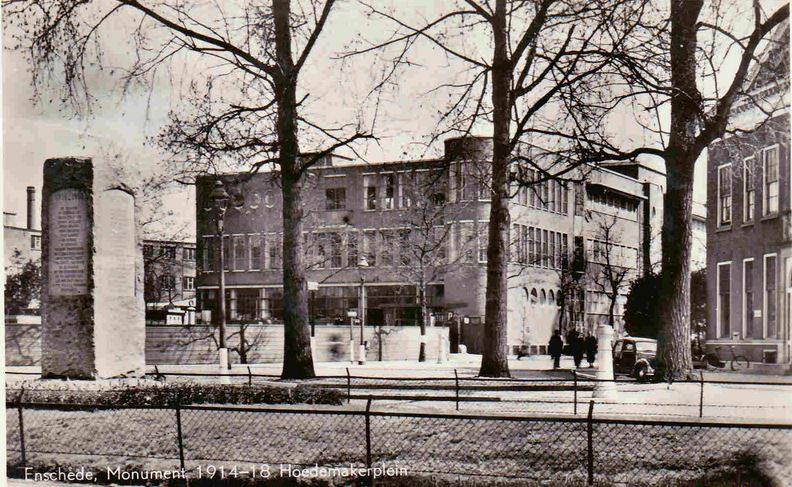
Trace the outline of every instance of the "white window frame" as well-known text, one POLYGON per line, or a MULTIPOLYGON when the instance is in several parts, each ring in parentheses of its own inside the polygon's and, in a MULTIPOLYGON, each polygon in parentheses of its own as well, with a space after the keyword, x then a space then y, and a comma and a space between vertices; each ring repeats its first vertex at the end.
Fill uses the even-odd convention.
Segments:
POLYGON ((247 265, 249 271, 260 271, 264 264, 263 260, 264 246, 264 236, 260 234, 247 234, 248 246, 247 252, 248 256, 248 267, 247 265), (252 241, 254 237, 259 237, 259 266, 254 268, 253 264, 254 261, 253 256, 253 250, 252 241))
MULTIPOLYGON (((716 174, 716 191, 717 195, 716 206, 717 227, 720 228, 732 225, 734 218, 734 210, 733 212, 734 201, 733 194, 731 194, 731 199, 730 204, 731 208, 730 215, 730 219, 728 223, 723 223, 721 203, 721 169, 728 167, 731 172, 732 163, 726 163, 718 166, 716 174)), ((731 174, 729 180, 733 188, 732 175, 731 174)), ((730 193, 732 193, 734 189, 729 188, 730 193)))
MULTIPOLYGON (((730 271, 729 276, 730 290, 729 299, 731 299, 731 267, 732 261, 717 262, 716 270, 716 314, 715 318, 716 324, 716 339, 721 339, 723 334, 722 332, 721 311, 720 277, 721 267, 724 266, 729 266, 730 271)), ((731 316, 729 316, 729 320, 731 323, 731 316)), ((730 336, 726 339, 731 340, 730 336)), ((730 314, 731 312, 731 306, 730 308, 730 314)))
POLYGON ((756 159, 753 155, 743 159, 743 193, 743 223, 753 222, 755 220, 756 206, 756 186, 755 181, 756 159), (750 171, 750 175, 753 185, 753 212, 748 212, 747 186, 749 173, 747 164, 750 160, 752 163, 752 170, 750 171))
MULTIPOLYGON (((767 262, 768 258, 773 257, 775 258, 775 279, 776 281, 775 292, 778 292, 778 253, 769 253, 763 255, 762 278, 762 314, 763 338, 768 340, 768 321, 767 284, 767 262)), ((776 312, 776 334, 781 335, 778 333, 779 321, 779 316, 776 312)), ((778 308, 778 296, 776 296, 776 305, 778 308)))
MULTIPOLYGON (((742 259, 742 283, 741 287, 742 295, 741 311, 742 333, 742 339, 748 339, 746 313, 748 311, 746 307, 746 263, 755 261, 754 257, 742 259)), ((752 285, 752 292, 755 301, 756 292, 755 291, 755 285, 752 285)), ((754 283, 755 279, 751 281, 754 283)))
POLYGON ((763 149, 762 150, 762 217, 771 216, 779 214, 780 210, 780 202, 781 194, 780 189, 781 179, 780 175, 781 167, 781 153, 779 144, 774 144, 763 149), (773 212, 768 211, 767 204, 768 200, 767 187, 767 171, 765 155, 768 152, 775 149, 776 150, 778 167, 777 168, 779 175, 777 183, 778 183, 778 191, 776 208, 773 212))

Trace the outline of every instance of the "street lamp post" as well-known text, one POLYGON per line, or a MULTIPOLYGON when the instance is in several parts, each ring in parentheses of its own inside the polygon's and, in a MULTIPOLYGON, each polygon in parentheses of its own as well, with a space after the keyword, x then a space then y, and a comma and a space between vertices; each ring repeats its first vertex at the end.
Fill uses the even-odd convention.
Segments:
POLYGON ((219 362, 221 373, 226 373, 229 367, 228 350, 226 347, 226 314, 225 291, 225 275, 224 268, 225 264, 224 251, 224 218, 229 200, 229 196, 221 180, 217 180, 212 191, 209 196, 212 206, 208 211, 214 211, 216 224, 216 232, 219 242, 219 335, 218 343, 219 362))
POLYGON ((366 354, 364 336, 364 331, 366 315, 366 306, 365 302, 366 298, 365 289, 365 277, 361 275, 360 280, 360 314, 359 318, 360 330, 359 355, 359 365, 364 365, 366 362, 366 354))
MULTIPOLYGON (((366 354, 364 336, 364 330, 366 319, 366 305, 365 282, 365 278, 361 270, 359 293, 358 317, 360 330, 359 353, 359 364, 364 365, 366 361, 366 354)), ((368 267, 368 262, 365 255, 361 255, 358 261, 358 265, 360 268, 364 268, 368 267)), ((350 347, 353 348, 354 344, 351 340, 350 347)), ((350 331, 350 339, 352 339, 351 330, 350 331)))

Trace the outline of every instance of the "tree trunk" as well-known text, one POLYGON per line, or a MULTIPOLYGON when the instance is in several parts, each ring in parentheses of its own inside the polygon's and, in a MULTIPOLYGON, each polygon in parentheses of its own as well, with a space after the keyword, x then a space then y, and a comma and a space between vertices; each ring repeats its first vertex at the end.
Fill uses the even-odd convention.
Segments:
POLYGON ((246 329, 246 325, 240 325, 238 354, 239 354, 241 364, 248 364, 247 351, 248 353, 248 345, 246 339, 245 333, 246 329))
POLYGON ((298 169, 299 148, 297 130, 297 111, 296 94, 297 74, 291 54, 291 35, 289 23, 290 0, 273 0, 276 54, 280 74, 275 78, 276 97, 278 101, 277 124, 279 147, 279 162, 281 173, 283 209, 283 302, 284 324, 284 350, 282 379, 302 379, 315 377, 310 340, 310 329, 307 321, 308 309, 308 298, 302 243, 303 206, 302 201, 302 176, 298 169))
POLYGON ((661 284, 662 322, 658 343, 658 361, 660 370, 668 377, 686 377, 692 369, 689 311, 691 223, 691 214, 694 166, 700 151, 696 149, 695 140, 698 127, 698 109, 701 97, 697 88, 696 71, 696 24, 703 5, 703 0, 673 0, 671 6, 671 80, 674 90, 671 97, 671 120, 668 146, 665 157, 667 180, 667 190, 664 196, 664 214, 662 236, 662 280, 661 284))
POLYGON ((421 316, 420 325, 420 345, 418 362, 426 362, 426 335, 429 316, 426 295, 426 288, 425 284, 419 284, 419 300, 421 316))
POLYGON ((690 257, 691 235, 691 212, 693 188, 694 160, 677 163, 667 163, 667 180, 668 188, 664 198, 664 216, 662 236, 662 271, 661 294, 664 304, 661 308, 662 324, 659 336, 658 351, 658 360, 661 370, 675 378, 686 377, 692 369, 690 325, 690 257))
POLYGON ((495 14, 493 18, 494 50, 492 73, 493 126, 492 191, 488 232, 486 302, 483 352, 480 375, 486 377, 510 377, 507 356, 507 304, 508 250, 510 223, 509 204, 509 166, 510 158, 509 141, 510 127, 509 96, 511 67, 508 58, 507 45, 506 0, 497 0, 495 14))
POLYGON ((610 297, 609 309, 608 322, 609 326, 613 329, 615 329, 615 311, 616 301, 619 294, 615 294, 610 297))

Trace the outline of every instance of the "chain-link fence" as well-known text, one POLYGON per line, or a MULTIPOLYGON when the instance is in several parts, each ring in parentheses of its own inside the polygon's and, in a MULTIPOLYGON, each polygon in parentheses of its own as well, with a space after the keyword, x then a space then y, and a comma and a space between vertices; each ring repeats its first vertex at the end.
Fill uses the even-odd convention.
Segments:
POLYGON ((326 475, 359 469, 354 475, 383 476, 379 481, 392 482, 411 477, 419 486, 419 480, 446 476, 456 482, 523 481, 573 485, 623 483, 634 485, 694 485, 719 479, 749 479, 763 485, 792 478, 792 460, 788 445, 792 443, 792 424, 740 422, 614 419, 595 415, 593 402, 586 404, 582 414, 563 416, 407 412, 375 407, 368 401, 365 408, 314 407, 182 406, 152 408, 8 403, 6 416, 8 463, 10 470, 28 466, 38 469, 67 466, 106 471, 107 467, 145 471, 185 468, 188 476, 292 477, 302 469, 323 468, 326 475))
MULTIPOLYGON (((792 403, 787 399, 792 391, 792 382, 779 380, 720 380, 699 376, 698 380, 681 380, 671 383, 642 383, 621 377, 606 381, 571 371, 557 377, 502 378, 498 379, 461 376, 454 370, 454 376, 400 377, 381 377, 352 375, 348 368, 345 375, 329 375, 302 382, 316 387, 339 390, 349 402, 361 403, 372 396, 380 405, 389 403, 418 410, 429 408, 450 411, 561 414, 584 414, 585 405, 593 396, 592 392, 599 383, 612 382, 622 393, 617 401, 598 401, 598 412, 629 417, 692 417, 719 419, 768 418, 786 418, 792 416, 792 403)), ((155 367, 154 372, 146 376, 163 384, 178 382, 200 382, 256 385, 270 383, 278 379, 277 375, 255 373, 250 369, 228 375, 204 372, 161 372, 155 367)))

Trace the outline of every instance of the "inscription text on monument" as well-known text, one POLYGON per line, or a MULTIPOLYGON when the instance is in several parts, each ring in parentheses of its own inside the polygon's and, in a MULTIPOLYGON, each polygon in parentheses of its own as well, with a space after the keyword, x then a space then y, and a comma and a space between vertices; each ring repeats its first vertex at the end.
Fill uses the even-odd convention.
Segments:
POLYGON ((49 287, 51 295, 60 296, 71 296, 88 294, 88 228, 87 201, 85 195, 77 189, 63 189, 55 192, 50 196, 49 215, 49 287))

